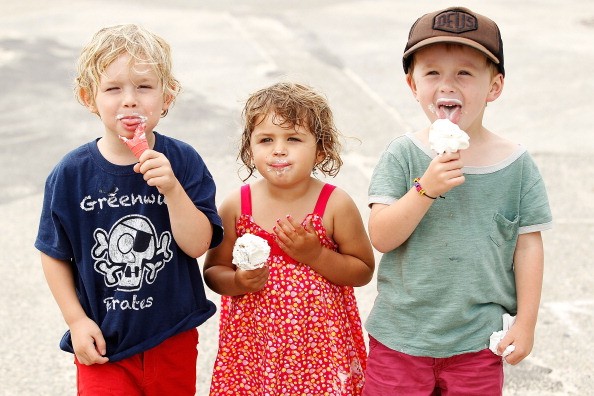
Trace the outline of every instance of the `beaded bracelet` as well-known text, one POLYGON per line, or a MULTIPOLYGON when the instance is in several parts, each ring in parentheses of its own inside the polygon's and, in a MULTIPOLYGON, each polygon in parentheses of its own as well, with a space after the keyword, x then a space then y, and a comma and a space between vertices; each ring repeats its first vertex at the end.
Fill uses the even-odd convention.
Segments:
MULTIPOLYGON (((425 190, 422 187, 420 183, 420 178, 415 178, 413 181, 416 189, 419 194, 431 199, 435 200, 438 197, 433 197, 429 195, 427 195, 425 190)), ((445 199, 445 197, 440 195, 439 197, 445 199)))

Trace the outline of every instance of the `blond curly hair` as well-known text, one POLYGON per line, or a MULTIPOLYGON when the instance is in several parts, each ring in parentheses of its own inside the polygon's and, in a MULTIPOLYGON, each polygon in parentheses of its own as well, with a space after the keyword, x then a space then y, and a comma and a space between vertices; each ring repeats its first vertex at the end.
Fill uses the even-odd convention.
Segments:
POLYGON ((247 169, 248 175, 244 181, 253 175, 256 169, 254 164, 250 147, 252 131, 269 114, 274 113, 273 122, 285 128, 305 127, 316 137, 317 151, 324 154, 323 160, 316 164, 314 168, 329 176, 335 176, 339 171, 343 163, 340 157, 341 144, 339 140, 341 135, 335 125, 333 115, 326 98, 307 85, 289 82, 279 82, 252 94, 246 102, 242 112, 242 116, 244 124, 238 157, 247 169))
MULTIPOLYGON (((163 94, 173 103, 181 90, 181 86, 178 80, 173 76, 172 70, 171 47, 164 39, 150 32, 141 26, 134 24, 125 24, 102 28, 96 33, 88 44, 82 49, 76 65, 77 75, 75 79, 75 96, 80 103, 86 106, 95 106, 95 97, 101 77, 105 71, 119 56, 126 54, 130 56, 130 66, 139 65, 150 65, 159 78, 163 88, 163 94)), ((160 115, 164 117, 167 113, 167 109, 160 115)))

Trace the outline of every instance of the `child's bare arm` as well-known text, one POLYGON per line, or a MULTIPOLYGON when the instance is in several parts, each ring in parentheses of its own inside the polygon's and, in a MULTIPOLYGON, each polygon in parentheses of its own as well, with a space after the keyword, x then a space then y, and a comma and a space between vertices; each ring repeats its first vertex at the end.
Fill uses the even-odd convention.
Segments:
POLYGON ((534 340, 534 335, 541 295, 544 264, 544 256, 541 232, 535 232, 519 235, 514 256, 514 262, 516 283, 517 303, 518 308, 515 322, 498 346, 498 350, 501 354, 509 344, 515 345, 515 350, 505 358, 508 363, 515 365, 528 356, 532 349, 534 340))
POLYGON ((170 217, 173 236, 178 246, 188 255, 196 258, 202 256, 208 249, 211 242, 213 230, 209 220, 194 204, 174 174, 169 161, 163 154, 153 150, 146 150, 141 156, 139 163, 135 165, 135 171, 142 173, 148 185, 157 187, 160 193, 165 196, 170 217))
POLYGON ((88 318, 81 305, 76 294, 74 283, 72 268, 68 262, 55 259, 43 253, 42 252, 41 257, 42 265, 47 282, 54 297, 71 332, 72 342, 75 354, 80 362, 87 365, 96 364, 102 364, 107 362, 108 358, 104 357, 106 350, 106 344, 100 329, 95 322, 88 318))
POLYGON ((209 288, 215 292, 222 295, 235 296, 257 291, 264 287, 268 279, 269 270, 267 266, 257 269, 247 271, 238 269, 232 264, 233 254, 233 249, 237 236, 235 230, 236 222, 239 215, 238 209, 240 204, 239 197, 239 192, 226 199, 221 205, 219 209, 219 214, 222 218, 224 230, 225 230, 223 240, 220 245, 213 249, 209 250, 206 256, 204 266, 204 279, 209 288))
POLYGON ((331 210, 333 222, 333 232, 332 239, 338 244, 338 252, 322 247, 313 227, 310 222, 305 228, 290 217, 280 221, 275 229, 279 246, 294 259, 308 265, 323 276, 335 284, 349 286, 363 286, 372 279, 375 263, 373 251, 358 209, 350 196, 340 189, 335 189, 330 199, 327 212, 331 210))
MULTIPOLYGON (((373 204, 369 220, 369 233, 372 244, 378 251, 385 253, 395 249, 407 240, 414 231, 435 200, 425 196, 421 196, 413 187, 403 196, 391 205, 373 204)), ((444 194, 448 191, 464 182, 464 177, 461 170, 463 164, 460 159, 460 153, 445 153, 434 158, 420 180, 421 186, 425 189, 428 196, 437 197, 444 194)))

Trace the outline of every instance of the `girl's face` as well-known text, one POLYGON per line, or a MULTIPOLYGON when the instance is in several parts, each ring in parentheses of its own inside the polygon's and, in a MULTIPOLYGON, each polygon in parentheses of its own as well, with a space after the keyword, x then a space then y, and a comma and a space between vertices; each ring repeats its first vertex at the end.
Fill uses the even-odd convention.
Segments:
POLYGON ((148 65, 134 63, 130 66, 130 56, 126 54, 120 56, 111 64, 107 68, 101 77, 95 96, 95 105, 87 104, 90 110, 98 114, 105 126, 106 132, 110 132, 127 138, 131 138, 142 117, 146 117, 146 131, 150 132, 158 123, 162 112, 169 107, 171 100, 166 100, 161 82, 152 68, 148 65))
POLYGON ((323 154, 318 151, 315 137, 307 128, 300 126, 293 128, 287 128, 273 123, 274 113, 268 113, 265 118, 258 123, 252 132, 250 142, 250 148, 254 164, 258 171, 265 179, 274 184, 289 185, 309 178, 315 165, 323 159, 323 154))
POLYGON ((484 55, 478 51, 466 46, 437 44, 422 49, 415 53, 414 68, 412 75, 407 76, 407 81, 415 97, 421 105, 428 118, 432 122, 439 118, 448 118, 462 129, 467 131, 482 127, 482 118, 486 103, 495 100, 501 93, 503 86, 503 78, 501 74, 493 75, 484 55))

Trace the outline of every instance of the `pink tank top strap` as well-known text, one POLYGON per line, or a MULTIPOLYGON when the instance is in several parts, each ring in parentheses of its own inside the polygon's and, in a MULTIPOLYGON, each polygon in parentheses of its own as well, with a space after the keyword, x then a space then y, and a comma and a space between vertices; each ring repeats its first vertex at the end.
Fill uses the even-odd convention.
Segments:
POLYGON ((315 208, 313 213, 317 214, 321 217, 323 217, 326 207, 329 198, 336 186, 326 183, 323 187, 318 198, 315 208))
POLYGON ((251 192, 250 185, 248 184, 244 184, 246 185, 241 186, 241 212, 242 214, 251 215, 252 213, 251 192))

